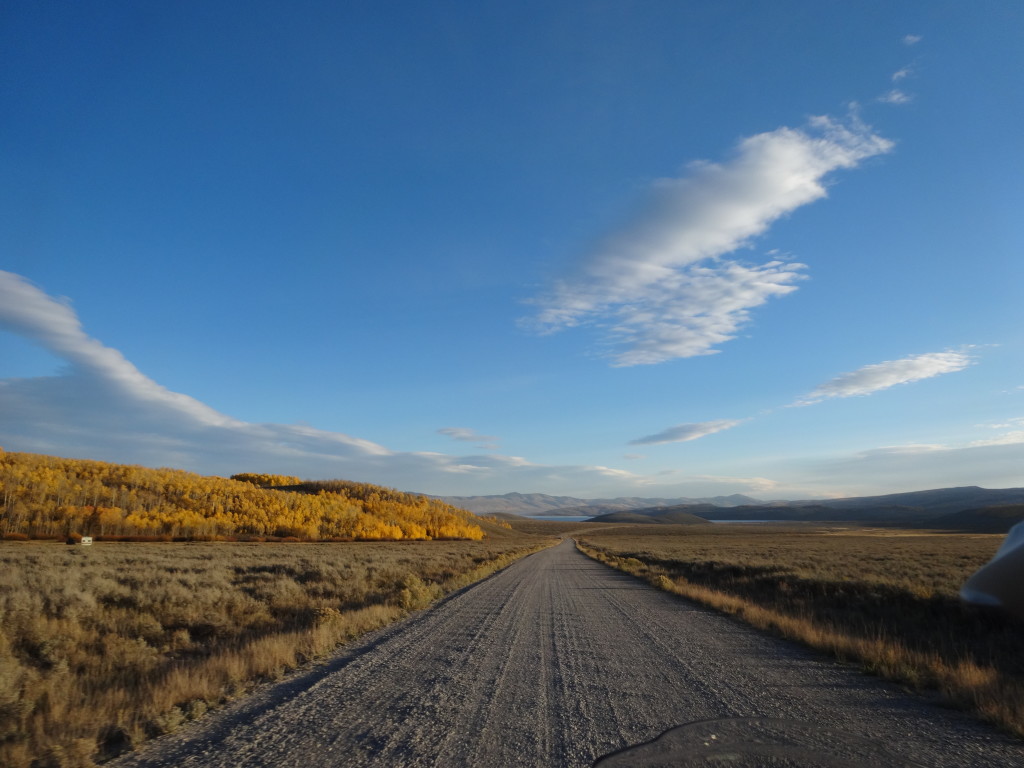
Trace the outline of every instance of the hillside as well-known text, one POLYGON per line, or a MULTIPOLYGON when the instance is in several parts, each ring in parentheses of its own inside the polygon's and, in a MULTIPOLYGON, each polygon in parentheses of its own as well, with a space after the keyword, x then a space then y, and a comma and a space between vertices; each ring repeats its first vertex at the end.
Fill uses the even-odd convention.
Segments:
MULTIPOLYGON (((703 506, 688 506, 672 508, 673 511, 677 510, 699 515, 709 520, 720 521, 724 520, 809 521, 900 521, 908 524, 934 517, 934 513, 911 507, 873 507, 859 508, 853 507, 835 508, 821 502, 815 503, 797 504, 749 505, 727 509, 703 506)), ((653 509, 645 512, 656 515, 667 510, 653 509)))
POLYGON ((690 513, 710 520, 792 520, 825 521, 846 520, 899 522, 909 524, 921 524, 947 514, 1005 504, 1024 504, 1024 488, 988 489, 975 486, 968 486, 862 497, 764 502, 741 494, 703 498, 660 498, 622 497, 607 499, 589 499, 541 494, 510 493, 501 495, 461 497, 455 496, 435 497, 445 502, 481 514, 491 515, 500 513, 527 516, 588 516, 593 518, 619 512, 634 512, 648 516, 666 511, 690 513))
POLYGON ((1006 504, 962 511, 940 517, 930 522, 930 527, 971 532, 1004 533, 1016 524, 1024 521, 1024 504, 1006 504))
POLYGON ((501 495, 473 496, 446 496, 436 497, 445 502, 478 514, 507 513, 528 516, 544 515, 549 516, 594 516, 613 512, 666 507, 680 505, 709 504, 719 507, 732 507, 740 505, 759 504, 759 500, 739 494, 704 498, 659 498, 621 497, 605 499, 588 499, 566 496, 554 496, 536 493, 508 493, 501 495))
POLYGON ((1002 505, 1024 504, 1024 488, 988 489, 972 486, 865 497, 817 500, 802 500, 726 507, 704 504, 685 504, 668 507, 658 506, 632 511, 650 518, 678 512, 693 514, 709 520, 781 520, 814 521, 853 521, 935 527, 941 527, 948 516, 974 510, 973 515, 949 520, 949 527, 966 526, 987 526, 993 530, 1005 530, 1012 524, 993 520, 985 521, 979 511, 1002 505))
POLYGON ((785 502, 790 506, 800 506, 812 504, 825 506, 835 509, 855 509, 859 510, 888 508, 901 509, 911 508, 934 514, 951 514, 955 512, 1001 504, 1024 504, 1024 488, 988 489, 976 486, 965 486, 917 491, 875 496, 805 501, 795 501, 785 502))
POLYGON ((158 469, 24 453, 0 452, 0 533, 6 538, 54 538, 75 533, 105 538, 142 537, 156 539, 279 538, 361 540, 443 539, 481 539, 486 535, 481 525, 496 526, 442 501, 372 485, 345 481, 301 482, 298 478, 245 474, 232 479, 202 476, 181 470, 158 469))

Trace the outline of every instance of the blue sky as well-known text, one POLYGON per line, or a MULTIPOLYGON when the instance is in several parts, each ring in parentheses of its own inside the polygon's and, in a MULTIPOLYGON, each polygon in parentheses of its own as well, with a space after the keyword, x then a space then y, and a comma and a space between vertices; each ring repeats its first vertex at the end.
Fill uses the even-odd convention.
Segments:
POLYGON ((1015 2, 708 2, 343 3, 6 3, 0 25, 0 159, 0 443, 7 449, 185 468, 209 474, 261 471, 348 478, 439 494, 542 492, 583 496, 695 496, 739 492, 763 498, 857 495, 959 485, 1024 486, 1024 310, 1022 306, 1024 63, 1024 7, 1015 2))

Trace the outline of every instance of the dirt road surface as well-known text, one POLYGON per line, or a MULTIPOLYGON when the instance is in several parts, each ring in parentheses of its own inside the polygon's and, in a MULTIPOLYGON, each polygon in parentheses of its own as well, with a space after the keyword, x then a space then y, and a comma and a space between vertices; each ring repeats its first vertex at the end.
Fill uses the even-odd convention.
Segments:
POLYGON ((743 716, 771 716, 838 727, 853 735, 886 743, 892 751, 931 767, 1024 766, 1024 745, 967 717, 790 644, 746 628, 734 620, 661 592, 585 557, 568 541, 522 560, 489 579, 348 648, 327 663, 260 692, 116 762, 118 768, 188 767, 269 768, 336 766, 589 766, 598 755, 651 738, 674 725, 702 719, 743 716))

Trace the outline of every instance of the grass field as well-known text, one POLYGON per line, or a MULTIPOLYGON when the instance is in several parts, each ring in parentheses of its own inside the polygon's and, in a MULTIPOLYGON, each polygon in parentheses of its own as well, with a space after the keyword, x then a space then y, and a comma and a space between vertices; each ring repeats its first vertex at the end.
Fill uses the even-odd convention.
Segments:
POLYGON ((148 738, 165 733, 254 686, 327 653, 345 641, 390 622, 492 572, 551 540, 511 532, 483 541, 363 543, 101 543, 85 548, 38 542, 0 542, 0 765, 10 768, 80 767, 130 749, 148 738))
POLYGON ((921 690, 937 690, 948 700, 1020 736, 1024 736, 1024 658, 1020 653, 1024 624, 995 610, 966 605, 957 598, 960 584, 994 554, 1003 536, 832 527, 719 525, 711 527, 648 525, 589 528, 576 535, 584 551, 611 565, 640 577, 661 588, 698 601, 847 660, 860 662, 869 671, 921 690))

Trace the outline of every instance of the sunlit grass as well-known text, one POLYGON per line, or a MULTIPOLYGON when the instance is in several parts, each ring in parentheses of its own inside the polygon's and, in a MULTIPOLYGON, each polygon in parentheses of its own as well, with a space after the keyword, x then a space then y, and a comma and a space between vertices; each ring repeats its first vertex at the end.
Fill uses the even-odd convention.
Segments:
POLYGON ((510 536, 483 542, 427 542, 304 544, 191 543, 187 544, 100 543, 87 548, 48 543, 0 543, 0 766, 37 768, 87 766, 164 733, 253 687, 321 656, 354 637, 391 622, 501 568, 538 546, 538 537, 510 536))

